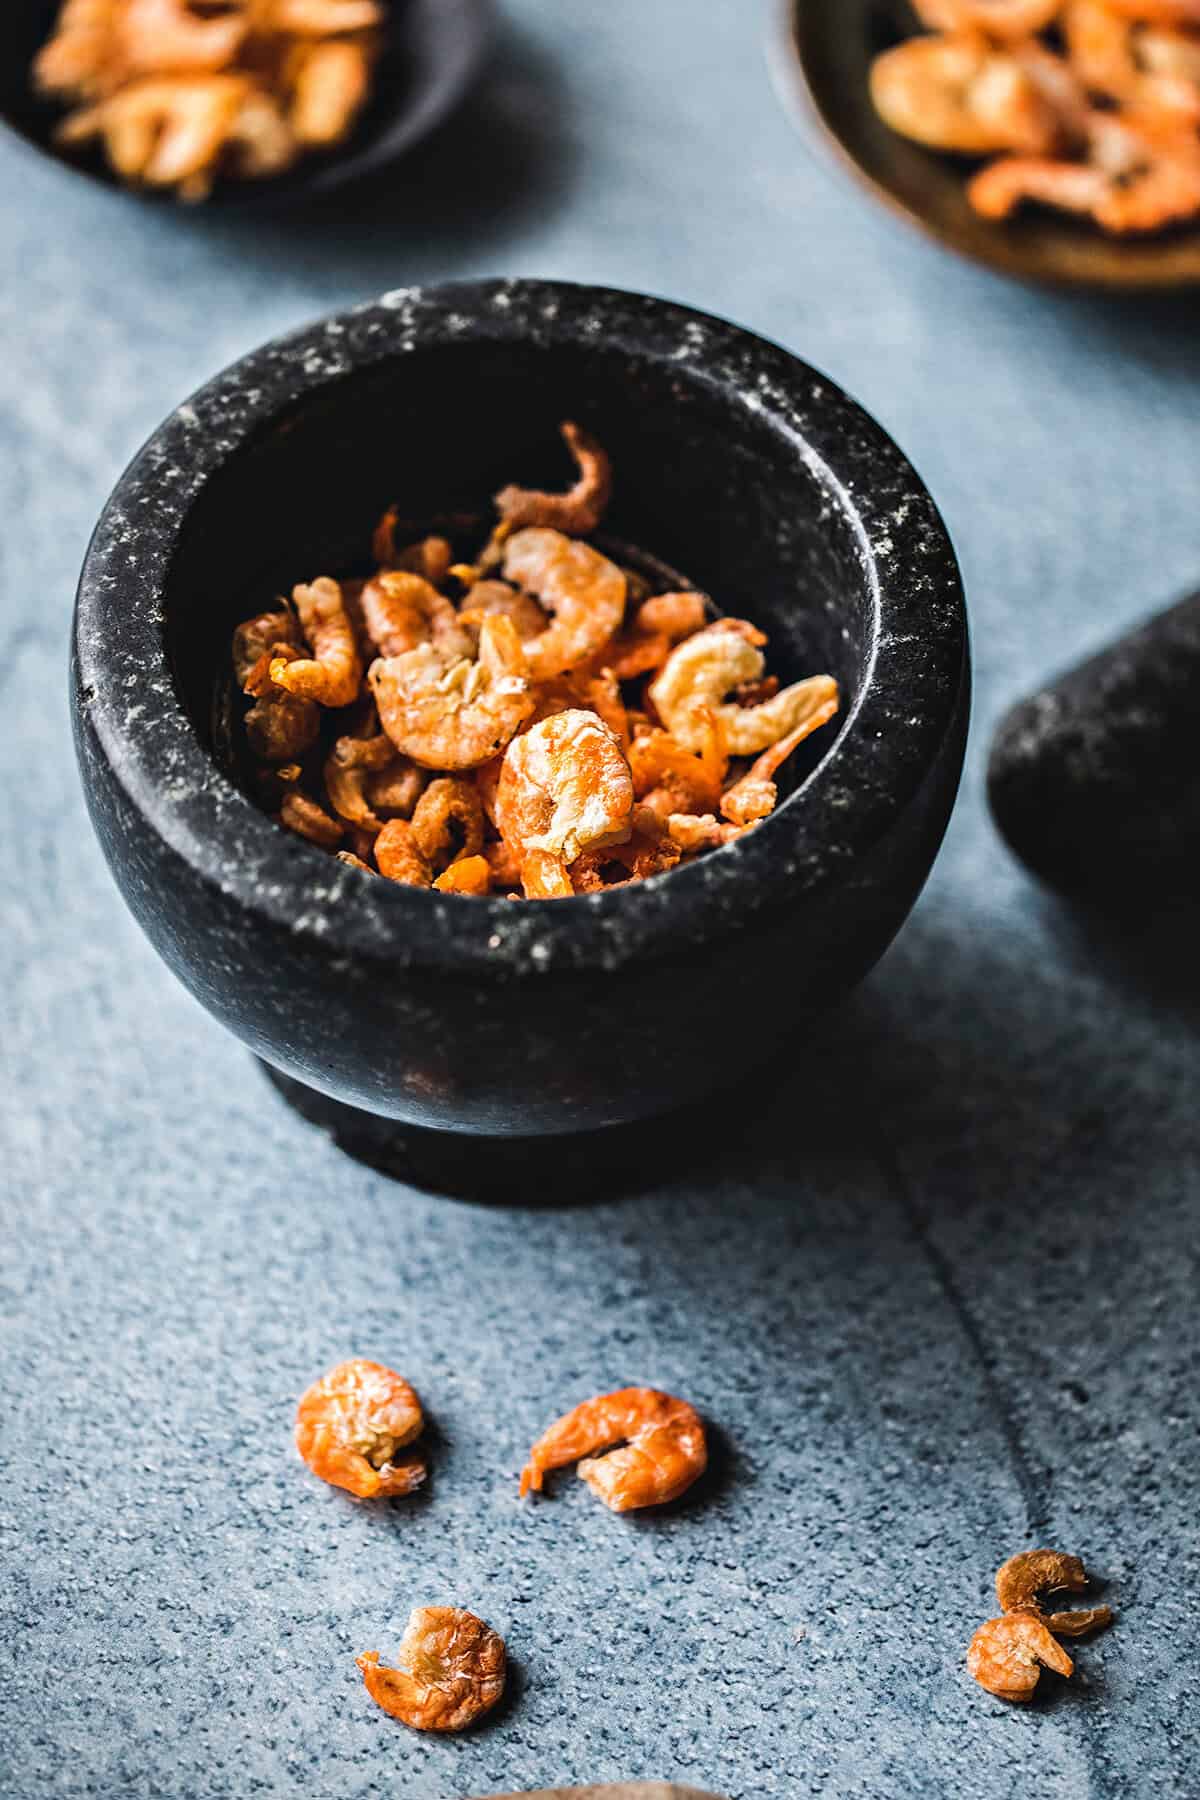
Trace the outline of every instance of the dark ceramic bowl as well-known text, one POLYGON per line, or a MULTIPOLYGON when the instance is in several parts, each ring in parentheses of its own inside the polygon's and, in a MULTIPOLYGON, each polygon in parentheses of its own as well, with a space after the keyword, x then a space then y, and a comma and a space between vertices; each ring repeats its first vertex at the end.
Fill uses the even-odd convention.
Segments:
POLYGON ((122 893, 157 949, 198 999, 269 1064, 309 1090, 408 1124, 482 1134, 560 1134, 648 1115, 691 1100, 774 1054, 875 963, 914 902, 941 840, 959 779, 970 689, 966 623, 956 559, 933 501, 888 436, 827 379, 781 349, 728 324, 653 298, 564 284, 498 281, 394 293, 249 354, 180 407, 147 443, 106 505, 83 568, 75 626, 74 711, 80 766, 95 826, 122 893), (553 903, 448 897, 365 877, 277 827, 241 789, 225 723, 231 626, 300 579, 359 566, 376 515, 397 497, 413 525, 487 517, 490 495, 504 480, 561 481, 557 423, 580 418, 611 449, 617 478, 611 537, 647 549, 771 634, 773 666, 786 678, 829 669, 846 699, 837 727, 819 735, 793 794, 756 832, 694 864, 639 885, 553 903))
POLYGON ((982 219, 968 204, 965 183, 978 162, 935 152, 895 134, 876 113, 869 90, 869 69, 877 54, 923 29, 905 0, 779 0, 779 26, 771 53, 777 85, 809 136, 827 150, 889 208, 948 248, 1010 276, 1055 284, 1117 290, 1167 290, 1200 284, 1200 223, 1142 238, 1113 239, 1087 220, 1031 206, 1002 224, 982 219))
MULTIPOLYGON (((218 183, 204 209, 270 207, 328 191, 377 171, 408 151, 444 121, 463 97, 481 66, 492 27, 492 0, 388 0, 388 21, 372 97, 349 140, 334 150, 309 156, 284 175, 266 180, 218 183)), ((116 179, 100 151, 69 155, 54 144, 54 132, 65 108, 39 98, 31 89, 30 71, 35 54, 51 35, 61 0, 8 0, 0 30, 0 121, 28 145, 89 178, 158 203, 178 204, 170 193, 128 187, 116 179)))

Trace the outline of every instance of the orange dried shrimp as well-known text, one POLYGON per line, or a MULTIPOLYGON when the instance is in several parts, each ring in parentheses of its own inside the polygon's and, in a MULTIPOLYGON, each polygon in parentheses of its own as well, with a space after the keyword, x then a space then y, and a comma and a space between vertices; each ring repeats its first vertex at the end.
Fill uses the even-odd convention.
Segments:
POLYGON ((707 1464, 706 1434, 701 1418, 690 1403, 653 1389, 634 1387, 586 1400, 551 1425, 531 1450, 529 1463, 521 1475, 520 1493, 541 1492, 546 1473, 577 1462, 577 1473, 611 1509, 620 1512, 667 1503, 681 1496, 703 1474, 707 1464))
POLYGON ((381 1664, 378 1652, 365 1652, 356 1659, 370 1697, 389 1715, 417 1730, 453 1732, 468 1728, 499 1702, 506 1681, 506 1649, 503 1639, 481 1619, 463 1608, 438 1606, 413 1609, 399 1649, 396 1668, 381 1664))
POLYGON ((908 39, 877 57, 871 72, 872 98, 883 120, 901 135, 948 152, 997 158, 968 180, 969 203, 981 216, 1000 222, 1030 203, 1086 217, 1111 235, 1146 234, 1200 217, 1200 0, 918 0, 917 11, 931 33, 908 39))
POLYGON ((238 626, 231 645, 235 682, 253 703, 244 720, 258 787, 288 828, 357 871, 448 894, 535 900, 590 894, 659 875, 733 841, 776 808, 780 765, 838 709, 838 685, 825 674, 783 687, 765 670, 765 635, 745 619, 714 619, 702 594, 673 588, 662 592, 573 533, 591 529, 611 490, 612 469, 602 446, 574 425, 563 426, 580 478, 565 496, 509 486, 497 497, 504 518, 472 562, 456 562, 446 538, 397 544, 398 509, 389 507, 371 537, 375 571, 365 580, 320 577, 238 626))
POLYGON ((35 88, 73 107, 59 126, 58 141, 67 148, 99 143, 115 173, 131 184, 173 190, 185 201, 203 200, 219 177, 250 179, 280 174, 311 149, 329 148, 346 138, 369 95, 384 9, 379 0, 211 0, 198 7, 190 0, 63 0, 53 34, 34 61, 35 88))
POLYGON ((425 1424, 420 1403, 409 1382, 379 1363, 354 1358, 336 1366, 306 1390, 298 1403, 295 1438, 300 1455, 315 1475, 361 1498, 381 1498, 410 1494, 425 1480, 425 1461, 415 1450, 399 1456, 420 1434, 425 1424))

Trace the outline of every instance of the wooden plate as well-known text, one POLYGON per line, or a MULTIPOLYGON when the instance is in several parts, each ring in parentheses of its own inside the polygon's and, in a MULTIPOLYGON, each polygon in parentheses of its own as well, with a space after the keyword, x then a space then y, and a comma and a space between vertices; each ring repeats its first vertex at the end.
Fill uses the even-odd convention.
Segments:
POLYGON ((875 55, 921 28, 905 0, 783 0, 773 59, 778 85, 809 133, 824 143, 881 201, 947 247, 1010 276, 1053 283, 1125 290, 1163 290, 1200 284, 1200 222, 1151 237, 1118 240, 1106 236, 1087 221, 1032 207, 1000 225, 979 218, 967 203, 964 180, 976 163, 927 150, 893 133, 877 115, 869 95, 868 74, 875 55))

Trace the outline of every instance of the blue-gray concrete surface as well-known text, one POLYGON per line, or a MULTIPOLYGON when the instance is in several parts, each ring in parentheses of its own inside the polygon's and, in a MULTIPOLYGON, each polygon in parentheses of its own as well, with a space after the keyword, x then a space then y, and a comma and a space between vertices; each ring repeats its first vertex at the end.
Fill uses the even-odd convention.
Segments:
POLYGON ((1002 849, 985 813, 981 775, 989 729, 1007 701, 1199 578, 1200 324, 1195 301, 1053 296, 1005 284, 910 237, 806 153, 764 72, 765 8, 748 0, 616 0, 594 7, 511 0, 491 76, 450 130, 378 192, 276 225, 146 209, 0 144, 0 530, 5 618, 0 942, 4 958, 4 1162, 0 1791, 9 1800, 56 1796, 393 1796, 440 1800, 556 1781, 673 1775, 732 1795, 1155 1797, 1200 1792, 1194 1663, 1200 1412, 1196 960, 1092 928, 1038 891, 1002 849), (897 434, 942 503, 966 567, 978 672, 976 727, 960 807, 932 883, 893 953, 829 1027, 827 1050, 784 1072, 757 1115, 715 1119, 697 1172, 592 1209, 475 1208, 406 1191, 350 1163, 290 1115, 239 1048, 176 987, 122 910, 88 832, 70 752, 63 679, 70 598, 89 530, 119 469, 162 415, 227 359, 310 316, 403 283, 502 271, 593 280, 656 291, 737 318, 824 366, 897 434), (662 1519, 615 1519, 572 1480, 536 1511, 517 1506, 515 1476, 531 1438, 565 1403, 628 1380, 687 1393, 720 1426, 720 1469, 695 1504, 662 1519), (289 1443, 294 1395, 327 1362, 357 1351, 398 1365, 437 1419, 434 1480, 425 1498, 373 1512, 308 1479, 289 1443), (1119 1622, 1078 1649, 1078 1678, 1029 1711, 1003 1707, 968 1681, 962 1657, 1002 1556, 1038 1541, 1081 1553, 1104 1576, 1119 1622), (352 1656, 394 1646, 411 1603, 470 1604, 506 1634, 516 1667, 513 1698, 489 1729, 449 1742, 409 1734, 366 1703, 352 1656))

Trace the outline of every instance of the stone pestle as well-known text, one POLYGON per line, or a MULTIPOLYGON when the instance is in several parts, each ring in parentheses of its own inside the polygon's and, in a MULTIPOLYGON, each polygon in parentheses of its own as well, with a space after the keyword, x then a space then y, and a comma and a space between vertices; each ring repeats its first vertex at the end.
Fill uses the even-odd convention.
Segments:
POLYGON ((996 823, 1014 852, 1044 881, 1070 895, 1122 911, 1200 896, 1200 596, 1199 592, 1155 616, 1085 662, 1025 697, 1002 718, 992 739, 987 791, 996 823))

